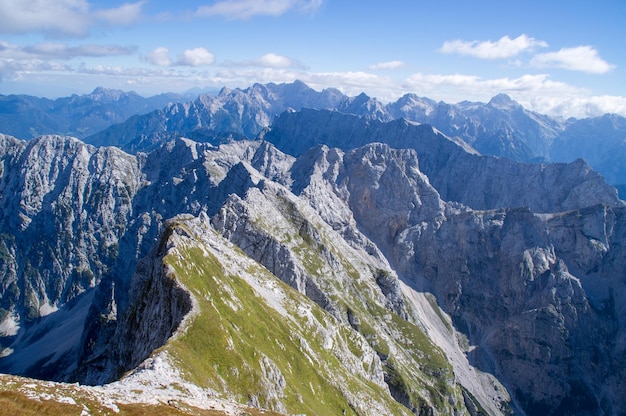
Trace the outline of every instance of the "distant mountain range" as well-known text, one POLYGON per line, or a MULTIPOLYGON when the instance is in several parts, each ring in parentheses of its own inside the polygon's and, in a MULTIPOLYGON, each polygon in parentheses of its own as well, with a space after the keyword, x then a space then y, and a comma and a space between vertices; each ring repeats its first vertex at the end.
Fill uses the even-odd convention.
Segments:
POLYGON ((460 138, 482 154, 509 158, 518 161, 533 163, 544 162, 570 162, 581 157, 621 191, 626 183, 626 118, 611 113, 597 118, 559 120, 527 110, 504 94, 493 97, 488 103, 468 102, 449 104, 410 94, 386 105, 364 93, 351 98, 332 88, 319 92, 298 81, 288 84, 256 84, 246 89, 222 89, 217 95, 201 94, 190 102, 190 95, 165 94, 144 98, 134 93, 98 88, 89 94, 52 100, 22 95, 0 96, 0 132, 27 140, 45 134, 58 134, 76 137, 98 146, 113 145, 131 152, 152 150, 170 137, 187 137, 202 141, 222 142, 236 138, 255 138, 264 129, 272 125, 274 118, 288 109, 327 109, 383 121, 401 118, 411 121, 432 125, 447 136, 460 138))
POLYGON ((82 138, 96 133, 114 124, 123 122, 133 115, 146 113, 165 106, 169 103, 193 99, 194 95, 167 93, 145 98, 133 92, 124 92, 120 90, 112 90, 99 87, 89 94, 59 98, 55 100, 25 95, 0 95, 0 132, 25 139, 29 139, 49 134, 59 134, 82 138))

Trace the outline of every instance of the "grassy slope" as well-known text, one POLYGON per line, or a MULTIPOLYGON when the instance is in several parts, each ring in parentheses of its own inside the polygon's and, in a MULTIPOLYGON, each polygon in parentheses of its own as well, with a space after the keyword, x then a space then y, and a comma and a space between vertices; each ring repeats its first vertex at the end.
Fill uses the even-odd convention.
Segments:
POLYGON ((229 253, 219 252, 226 265, 217 259, 215 249, 199 243, 200 237, 177 242, 177 250, 165 257, 165 263, 173 267, 174 274, 195 296, 200 312, 181 335, 172 340, 165 348, 174 358, 187 379, 203 387, 216 390, 228 398, 243 402, 257 403, 262 407, 286 410, 290 413, 323 414, 363 414, 368 408, 357 409, 360 404, 348 401, 347 396, 366 398, 395 414, 407 414, 407 410, 395 402, 385 390, 365 377, 353 374, 341 362, 347 350, 353 353, 352 362, 360 362, 363 348, 363 339, 343 325, 304 296, 281 282, 267 271, 235 249, 229 253), (269 362, 275 370, 270 375, 262 361, 269 362), (268 384, 283 385, 280 389, 267 388, 268 384), (232 270, 233 263, 240 268, 239 273, 232 270))
POLYGON ((452 368, 444 354, 424 333, 417 325, 401 318, 383 306, 380 297, 381 293, 375 282, 377 273, 389 273, 367 263, 362 254, 357 253, 349 246, 342 242, 342 238, 306 207, 280 191, 275 193, 268 187, 262 191, 263 196, 253 191, 246 196, 251 202, 247 213, 256 227, 264 229, 268 235, 277 236, 282 244, 290 246, 308 273, 330 298, 336 309, 349 309, 361 322, 357 328, 383 360, 387 381, 396 390, 398 399, 410 402, 409 406, 423 412, 430 408, 437 413, 448 414, 455 411, 463 411, 460 387, 454 385, 452 368), (282 214, 277 219, 275 213, 282 214))
MULTIPOLYGON (((170 344, 189 378, 200 385, 223 392, 226 396, 245 403, 255 397, 261 406, 295 413, 332 414, 341 411, 370 414, 367 408, 361 409, 345 396, 380 404, 394 414, 406 414, 409 410, 390 397, 389 392, 345 367, 346 351, 350 352, 357 361, 373 349, 383 361, 386 382, 393 388, 395 398, 419 412, 431 409, 441 414, 464 410, 460 386, 455 386, 452 369, 442 351, 432 343, 418 326, 401 318, 382 306, 374 275, 377 271, 343 245, 336 245, 337 236, 323 224, 319 223, 294 202, 276 194, 260 201, 258 194, 250 205, 250 226, 257 227, 290 248, 307 272, 329 297, 336 309, 350 312, 361 321, 355 329, 343 324, 298 292, 278 281, 276 277, 254 262, 243 265, 251 260, 237 249, 230 255, 241 257, 220 262, 208 249, 197 246, 198 237, 190 239, 188 246, 165 260, 173 267, 182 283, 193 292, 202 310, 185 335, 170 344), (268 356, 279 369, 286 382, 282 393, 263 396, 265 382, 259 363, 261 355, 268 356), (252 286, 278 286, 287 316, 281 316, 252 286), (263 209, 282 213, 281 218, 271 217, 263 209), (328 334, 332 334, 332 347, 328 348, 328 334), (314 229, 315 235, 306 233, 314 229), (302 308, 310 312, 303 315, 302 308), (251 287, 250 279, 256 281, 251 287)), ((362 366, 368 371, 371 363, 363 361, 362 366)))

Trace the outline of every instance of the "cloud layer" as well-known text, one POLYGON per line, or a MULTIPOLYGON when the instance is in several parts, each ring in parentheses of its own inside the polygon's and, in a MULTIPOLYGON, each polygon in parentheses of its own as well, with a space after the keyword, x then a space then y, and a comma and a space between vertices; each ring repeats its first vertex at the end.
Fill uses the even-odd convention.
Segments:
POLYGON ((192 67, 207 66, 213 65, 215 62, 215 56, 205 48, 199 47, 185 50, 178 56, 176 60, 172 60, 169 56, 169 49, 164 47, 159 47, 145 55, 144 60, 152 65, 168 67, 169 66, 188 66, 192 67))
POLYGON ((406 63, 402 61, 398 60, 393 60, 395 61, 382 62, 370 65, 369 68, 371 70, 392 70, 400 68, 406 66, 406 63))
POLYGON ((289 11, 293 10, 303 13, 314 13, 322 4, 324 0, 221 0, 207 6, 202 6, 197 9, 195 15, 200 17, 213 16, 221 16, 232 19, 248 19, 254 16, 279 16, 289 11))
POLYGON ((127 3, 117 8, 99 9, 94 10, 87 0, 58 0, 54 1, 42 0, 2 0, 0 4, 0 33, 8 33, 12 34, 36 32, 41 32, 61 36, 74 36, 81 37, 87 35, 91 26, 95 24, 128 26, 138 20, 146 0, 139 1, 134 3, 127 3))
POLYGON ((100 44, 86 44, 73 46, 63 43, 48 42, 22 46, 8 43, 0 40, 0 59, 54 59, 67 60, 80 57, 101 57, 130 55, 136 52, 136 46, 127 46, 100 44))
POLYGON ((612 70, 614 66, 601 59, 597 51, 590 46, 580 46, 572 48, 563 48, 556 52, 551 52, 539 54, 533 57, 530 64, 540 67, 555 67, 575 71, 597 74, 603 74, 612 70))
POLYGON ((460 40, 446 41, 439 50, 443 54, 458 54, 476 57, 483 59, 504 59, 513 57, 523 52, 533 51, 539 48, 544 48, 549 45, 544 41, 538 40, 523 34, 512 40, 509 36, 504 36, 497 41, 466 41, 460 40))
MULTIPOLYGON (((547 42, 535 39, 523 34, 514 39, 505 36, 495 42, 489 41, 466 41, 460 40, 446 41, 438 51, 445 54, 456 54, 491 60, 512 58, 523 53, 531 53, 540 48, 548 48, 547 42)), ((585 45, 571 48, 562 48, 558 51, 533 54, 529 63, 531 67, 546 68, 557 68, 595 74, 605 74, 616 67, 603 60, 593 47, 585 45)))

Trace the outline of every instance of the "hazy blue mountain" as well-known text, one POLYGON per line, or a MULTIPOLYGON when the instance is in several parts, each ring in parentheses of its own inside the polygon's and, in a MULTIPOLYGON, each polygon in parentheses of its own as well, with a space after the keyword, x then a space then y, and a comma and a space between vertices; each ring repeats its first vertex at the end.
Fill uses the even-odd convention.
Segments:
POLYGON ((439 103, 412 95, 407 95, 394 103, 390 103, 387 107, 394 118, 401 117, 422 123, 431 124, 448 136, 459 137, 471 145, 482 154, 510 158, 517 161, 528 162, 570 162, 582 158, 605 177, 609 183, 617 185, 626 183, 626 143, 623 139, 626 135, 626 119, 616 115, 607 115, 600 117, 577 120, 559 120, 527 110, 506 95, 501 94, 492 98, 488 103, 462 102, 455 104, 439 103))
POLYGON ((443 199, 462 203, 475 209, 486 209, 527 206, 536 212, 549 212, 562 211, 586 204, 585 200, 598 189, 598 195, 611 196, 595 202, 610 205, 619 204, 616 190, 607 184, 603 177, 581 159, 565 164, 531 164, 490 156, 481 156, 464 141, 446 136, 430 125, 412 123, 402 119, 385 123, 335 111, 323 110, 305 110, 298 112, 285 112, 278 117, 271 128, 261 136, 281 150, 292 155, 302 155, 308 148, 322 144, 347 150, 373 142, 383 142, 395 148, 415 149, 418 153, 420 170, 426 174, 443 199))
POLYGON ((515 160, 527 162, 538 160, 548 160, 550 146, 552 141, 562 128, 559 122, 548 117, 527 110, 504 94, 493 97, 487 104, 466 101, 456 104, 438 103, 410 95, 402 97, 398 102, 389 104, 388 109, 395 118, 402 117, 423 123, 431 124, 447 135, 461 138, 483 154, 508 157, 515 160))
POLYGON ((0 132, 24 139, 29 139, 48 134, 55 134, 66 135, 81 138, 91 135, 114 124, 121 123, 133 115, 146 113, 155 109, 162 108, 170 102, 185 101, 189 100, 191 96, 168 93, 145 98, 133 92, 107 89, 100 87, 88 94, 59 98, 55 100, 24 95, 0 95, 0 132))
POLYGON ((620 116, 607 114, 601 117, 581 120, 568 120, 564 131, 556 137, 551 148, 550 159, 554 161, 569 161, 577 155, 583 155, 586 161, 605 176, 608 182, 614 184, 626 184, 626 125, 626 118, 620 116))

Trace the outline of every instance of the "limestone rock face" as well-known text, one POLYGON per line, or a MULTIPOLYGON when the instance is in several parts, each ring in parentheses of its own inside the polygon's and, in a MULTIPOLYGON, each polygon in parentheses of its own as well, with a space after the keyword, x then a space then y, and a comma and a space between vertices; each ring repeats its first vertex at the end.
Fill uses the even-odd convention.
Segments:
MULTIPOLYGON (((46 136, 27 142, 2 135, 1 206, 2 212, 0 237, 3 250, 0 281, 0 335, 6 357, 0 367, 23 374, 64 380, 75 378, 76 361, 95 362, 106 352, 106 343, 115 333, 119 315, 127 306, 132 276, 138 260, 150 253, 159 237, 163 221, 180 213, 199 213, 210 205, 216 185, 231 165, 250 158, 252 163, 262 144, 224 146, 220 152, 216 148, 182 139, 169 143, 151 154, 133 156, 114 148, 97 148, 68 137, 46 136), (44 343, 55 343, 56 333, 49 331, 57 320, 51 315, 60 310, 75 315, 78 319, 67 342, 61 343, 53 356, 48 356, 44 343), (12 351, 25 351, 25 356, 8 353, 12 351), (73 365, 65 364, 65 356, 72 361, 73 365)), ((277 163, 271 168, 278 173, 281 164, 277 163)))
POLYGON ((456 327, 467 335, 471 346, 470 363, 500 377, 528 413, 565 414, 582 409, 592 414, 602 407, 609 413, 619 413, 623 407, 623 394, 619 387, 607 392, 605 386, 607 374, 620 374, 612 378, 615 388, 624 370, 623 348, 617 327, 621 325, 619 315, 623 289, 623 272, 611 268, 600 271, 607 261, 623 255, 622 243, 617 243, 611 217, 624 215, 623 208, 596 207, 592 210, 577 211, 545 221, 526 209, 448 214, 440 224, 416 225, 399 231, 397 240, 390 247, 394 261, 415 287, 425 288, 435 293, 444 310, 450 314, 456 327), (575 216, 578 224, 562 225, 575 216))
POLYGON ((148 358, 156 348, 172 354, 196 382, 244 403, 284 412, 312 411, 310 397, 322 394, 346 412, 369 414, 523 414, 622 414, 626 409, 624 393, 626 336, 624 332, 626 208, 609 186, 582 161, 559 165, 528 165, 478 155, 469 147, 428 127, 401 121, 385 123, 333 113, 310 110, 285 114, 265 136, 269 141, 234 141, 216 146, 181 138, 166 143, 152 152, 131 155, 114 148, 96 148, 71 138, 51 136, 27 142, 0 135, 1 228, 0 232, 1 371, 52 379, 96 384, 113 381, 148 358), (315 387, 298 384, 292 376, 305 367, 315 387))
POLYGON ((383 142, 397 149, 414 149, 417 153, 420 169, 445 201, 455 201, 478 210, 527 206, 534 212, 558 212, 596 204, 615 206, 624 205, 617 195, 617 191, 606 183, 603 178, 583 161, 579 160, 566 164, 526 164, 503 158, 481 156, 462 140, 448 137, 427 125, 417 125, 401 119, 385 123, 331 111, 304 110, 299 112, 285 112, 276 119, 270 130, 261 137, 285 152, 295 155, 302 155, 311 147, 321 144, 346 150, 357 148, 373 142, 383 142))
POLYGON ((168 340, 176 331, 185 318, 193 315, 193 301, 189 292, 169 274, 173 272, 162 263, 172 244, 170 240, 172 232, 184 233, 182 228, 167 228, 150 255, 139 261, 131 282, 128 307, 124 310, 115 326, 111 328, 96 326, 97 330, 112 337, 105 339, 91 328, 86 331, 85 338, 95 340, 94 348, 84 347, 78 360, 81 364, 73 377, 84 383, 94 385, 106 383, 119 379, 123 374, 137 367, 158 348, 166 344, 168 340))
POLYGON ((140 166, 136 159, 114 148, 96 149, 77 140, 55 136, 45 136, 29 142, 18 141, 5 137, 1 147, 2 173, 1 225, 3 242, 9 254, 3 261, 10 271, 2 276, 2 308, 20 319, 29 321, 51 312, 97 284, 109 273, 118 254, 119 242, 133 217, 132 200, 140 187, 140 166))

